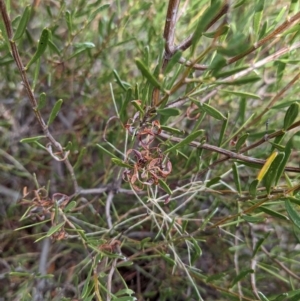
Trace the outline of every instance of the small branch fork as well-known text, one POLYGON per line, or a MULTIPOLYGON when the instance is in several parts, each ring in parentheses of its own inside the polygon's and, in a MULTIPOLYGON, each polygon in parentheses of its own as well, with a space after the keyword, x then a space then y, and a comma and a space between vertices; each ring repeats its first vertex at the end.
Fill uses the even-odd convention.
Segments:
MULTIPOLYGON (((78 191, 78 185, 73 168, 68 158, 66 153, 61 145, 52 135, 49 131, 48 127, 43 118, 38 108, 38 103, 31 87, 27 75, 26 70, 23 64, 15 42, 13 39, 13 32, 9 15, 8 15, 4 0, 0 0, 0 10, 5 27, 7 35, 10 45, 12 55, 20 73, 22 80, 24 86, 29 99, 33 110, 36 117, 45 135, 50 142, 58 151, 62 156, 64 162, 72 178, 73 184, 75 191, 78 191)), ((52 157, 57 160, 56 156, 54 156, 49 152, 52 157)))

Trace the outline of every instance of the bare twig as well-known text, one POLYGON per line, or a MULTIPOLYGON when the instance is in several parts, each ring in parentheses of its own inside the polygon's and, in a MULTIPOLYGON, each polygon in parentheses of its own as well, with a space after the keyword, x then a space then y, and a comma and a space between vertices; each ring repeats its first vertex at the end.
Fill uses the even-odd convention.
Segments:
POLYGON ((113 225, 112 227, 112 221, 111 217, 110 210, 114 195, 113 191, 109 191, 106 202, 105 209, 107 224, 109 229, 112 229, 113 225))
MULTIPOLYGON (((255 164, 263 165, 265 162, 265 160, 251 157, 236 153, 222 148, 205 143, 201 143, 194 141, 189 144, 192 146, 208 150, 214 152, 219 153, 224 155, 228 158, 242 161, 255 164)), ((180 142, 184 139, 180 138, 174 137, 164 133, 159 133, 159 137, 176 142, 180 142)), ((295 173, 300 173, 300 168, 298 168, 286 166, 285 169, 286 171, 297 172, 295 173)))

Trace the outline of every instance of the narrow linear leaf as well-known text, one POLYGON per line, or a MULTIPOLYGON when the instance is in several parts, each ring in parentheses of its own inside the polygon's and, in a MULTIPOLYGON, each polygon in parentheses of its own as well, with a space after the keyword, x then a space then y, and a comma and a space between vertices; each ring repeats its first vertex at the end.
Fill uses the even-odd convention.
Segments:
POLYGON ((205 112, 209 115, 219 120, 225 120, 226 118, 221 112, 211 106, 206 103, 204 103, 200 106, 200 110, 201 110, 205 112))
POLYGON ((231 85, 241 85, 255 82, 260 80, 261 79, 260 76, 256 75, 252 75, 252 76, 245 77, 243 78, 230 81, 220 81, 222 82, 217 81, 215 82, 216 84, 231 85))
POLYGON ((158 179, 160 187, 164 190, 170 195, 172 194, 172 191, 165 181, 161 180, 163 179, 158 179))
POLYGON ((86 154, 87 149, 88 148, 84 147, 82 148, 81 148, 78 158, 76 162, 73 167, 74 170, 78 169, 78 168, 80 165, 85 154, 86 154))
POLYGON ((132 100, 131 102, 136 109, 137 109, 143 116, 145 112, 144 111, 142 107, 142 102, 139 100, 132 100))
POLYGON ((258 292, 258 294, 260 298, 261 301, 270 301, 262 292, 258 292))
MULTIPOLYGON (((241 66, 233 68, 231 70, 220 72, 222 73, 218 73, 214 75, 217 79, 220 78, 225 78, 237 73, 246 69, 250 66, 246 65, 243 65, 245 66, 241 66)), ((227 91, 225 90, 219 90, 222 91, 227 91)))
POLYGON ((107 154, 112 158, 117 158, 117 156, 112 153, 106 149, 106 148, 99 144, 96 144, 97 147, 102 151, 107 154))
POLYGON ((271 141, 267 141, 274 147, 272 149, 274 150, 275 149, 281 152, 284 152, 285 150, 285 146, 284 146, 280 144, 275 143, 271 141))
POLYGON ((15 41, 21 38, 23 35, 27 26, 30 17, 31 11, 31 5, 27 5, 21 17, 17 28, 14 34, 13 39, 15 41))
POLYGON ((252 93, 241 91, 232 91, 224 89, 222 89, 218 91, 223 92, 227 94, 231 94, 247 98, 260 99, 262 98, 259 95, 252 93))
POLYGON ((180 50, 176 52, 175 53, 170 60, 169 60, 167 65, 164 71, 165 74, 168 74, 178 62, 182 55, 182 51, 180 50))
POLYGON ((199 130, 192 133, 177 144, 176 144, 170 148, 165 151, 165 153, 172 151, 181 147, 190 143, 196 139, 198 137, 204 134, 204 130, 199 130))
POLYGON ((49 119, 47 125, 49 126, 53 122, 60 110, 61 106, 63 102, 62 98, 61 100, 60 98, 55 104, 50 114, 49 119))
POLYGON ((221 10, 222 2, 220 1, 211 1, 211 6, 206 9, 201 17, 199 18, 196 29, 193 35, 192 44, 192 53, 193 53, 198 42, 202 35, 202 34, 206 29, 209 24, 219 12, 220 8, 221 10))
POLYGON ((49 39, 48 42, 49 49, 53 52, 60 56, 61 54, 61 52, 57 46, 53 41, 49 39))
POLYGON ((265 221, 265 218, 260 216, 255 216, 245 215, 240 216, 247 222, 250 223, 261 223, 265 221))
POLYGON ((236 186, 236 188, 239 194, 241 194, 241 184, 239 175, 237 165, 235 161, 232 166, 232 167, 234 182, 236 186))
POLYGON ((50 237, 59 230, 65 225, 65 222, 62 222, 56 225, 51 227, 48 231, 46 235, 48 237, 50 237))
POLYGON ((250 195, 255 197, 257 193, 257 187, 259 183, 259 182, 256 178, 254 181, 253 180, 249 186, 249 191, 250 195))
POLYGON ((229 113, 228 111, 225 117, 227 118, 224 121, 223 119, 222 129, 221 127, 220 135, 218 141, 218 146, 220 147, 222 144, 223 139, 228 125, 229 119, 229 113))
POLYGON ((37 48, 36 52, 35 53, 25 68, 26 70, 35 62, 40 58, 45 51, 47 47, 48 42, 50 33, 48 28, 44 28, 41 34, 37 48))
POLYGON ((138 68, 146 79, 155 87, 161 89, 161 85, 158 80, 154 77, 146 66, 140 59, 136 59, 135 61, 138 68))
POLYGON ((254 258, 262 245, 266 239, 267 239, 271 232, 270 230, 263 238, 259 239, 255 246, 253 251, 252 258, 254 258))
POLYGON ((70 35, 72 35, 73 29, 73 23, 72 16, 70 12, 70 11, 67 10, 65 13, 65 17, 67 25, 69 32, 70 35))
POLYGON ((286 153, 280 152, 275 158, 271 164, 265 176, 264 177, 264 183, 266 188, 267 194, 269 194, 271 190, 272 184, 275 182, 279 167, 281 163, 284 160, 285 154, 286 153))
POLYGON ((236 146, 236 151, 239 152, 240 148, 244 145, 249 136, 249 133, 246 133, 240 137, 237 142, 235 148, 236 146))
POLYGON ((274 151, 276 152, 274 152, 269 156, 259 173, 257 177, 257 179, 259 182, 263 179, 271 165, 274 160, 277 156, 278 154, 278 152, 274 151))
POLYGON ((286 200, 285 203, 285 207, 289 217, 294 224, 300 229, 300 216, 298 212, 294 207, 290 200, 286 200))
POLYGON ((157 109, 157 112, 162 115, 165 116, 171 117, 172 116, 178 116, 180 114, 180 110, 175 108, 165 108, 163 109, 157 109))
POLYGON ((77 204, 77 202, 76 201, 73 201, 69 202, 67 206, 64 208, 64 212, 68 212, 75 208, 77 204))
POLYGON ((293 123, 297 117, 299 112, 299 104, 300 103, 296 102, 292 104, 291 104, 286 113, 284 119, 284 127, 283 125, 284 130, 287 130, 293 123))
POLYGON ((167 126, 161 125, 161 129, 165 131, 169 132, 173 134, 179 135, 183 135, 184 133, 184 131, 174 128, 167 126))
POLYGON ((277 174, 275 180, 275 185, 277 185, 285 169, 285 167, 290 157, 292 151, 293 141, 293 137, 291 137, 289 141, 287 143, 285 147, 285 152, 284 150, 285 155, 283 159, 278 167, 277 174))
POLYGON ((134 167, 129 164, 125 162, 118 158, 113 158, 111 159, 113 163, 121 167, 129 168, 131 169, 134 167))
POLYGON ((222 27, 217 29, 216 31, 202 33, 204 34, 202 35, 208 38, 213 38, 218 37, 225 34, 229 31, 230 27, 228 24, 224 24, 226 25, 221 25, 222 27))
POLYGON ((284 215, 278 212, 273 210, 266 206, 260 206, 258 209, 263 212, 267 214, 276 218, 278 218, 286 221, 288 220, 287 216, 284 215))
POLYGON ((258 0, 256 3, 255 8, 255 12, 253 18, 253 26, 254 32, 258 37, 258 34, 260 27, 263 14, 264 4, 264 0, 258 0))
POLYGON ((127 89, 120 78, 118 73, 114 68, 113 72, 114 78, 115 76, 116 81, 123 90, 126 91, 127 89))
POLYGON ((44 136, 38 136, 27 138, 21 139, 20 142, 23 143, 32 143, 37 141, 41 139, 47 137, 43 135, 44 136))
POLYGON ((248 269, 241 271, 233 280, 230 286, 230 288, 231 288, 237 283, 247 276, 249 274, 254 273, 254 270, 252 269, 248 269))
POLYGON ((40 110, 44 108, 46 104, 46 92, 45 94, 44 92, 39 95, 39 96, 37 109, 40 110))

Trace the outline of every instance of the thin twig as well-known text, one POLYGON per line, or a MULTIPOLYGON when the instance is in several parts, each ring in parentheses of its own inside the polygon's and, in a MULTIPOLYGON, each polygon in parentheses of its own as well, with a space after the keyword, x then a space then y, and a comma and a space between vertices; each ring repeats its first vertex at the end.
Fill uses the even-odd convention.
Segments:
POLYGON ((261 248, 266 255, 273 261, 277 264, 288 274, 292 277, 300 281, 300 277, 294 273, 289 269, 282 263, 277 259, 272 256, 272 254, 270 254, 264 246, 261 246, 261 248))
MULTIPOLYGON (((266 160, 260 159, 255 158, 236 153, 222 148, 205 143, 201 143, 194 141, 190 143, 190 145, 195 147, 205 149, 214 152, 222 154, 228 157, 228 158, 242 161, 250 163, 262 165, 264 164, 266 160)), ((171 136, 163 132, 159 134, 159 137, 164 138, 164 139, 176 142, 180 142, 184 139, 171 136)), ((297 172, 295 173, 300 173, 300 168, 298 168, 286 166, 285 169, 286 171, 297 172)))
POLYGON ((110 210, 114 195, 113 191, 111 191, 113 190, 109 191, 106 201, 105 208, 106 217, 108 228, 111 229, 113 228, 111 214, 110 215, 110 210))

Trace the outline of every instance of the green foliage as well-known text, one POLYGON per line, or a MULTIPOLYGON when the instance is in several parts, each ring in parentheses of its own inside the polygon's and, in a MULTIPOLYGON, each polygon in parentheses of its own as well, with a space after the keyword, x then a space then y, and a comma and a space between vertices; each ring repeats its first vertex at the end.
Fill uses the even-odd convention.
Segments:
POLYGON ((299 192, 299 113, 299 1, 289 0, 279 1, 215 1, 203 0, 171 1, 35 1, 31 4, 0 0, 0 74, 1 78, 0 121, 0 178, 1 276, 0 294, 6 300, 224 300, 299 300, 300 271, 298 245, 300 237, 299 192))

